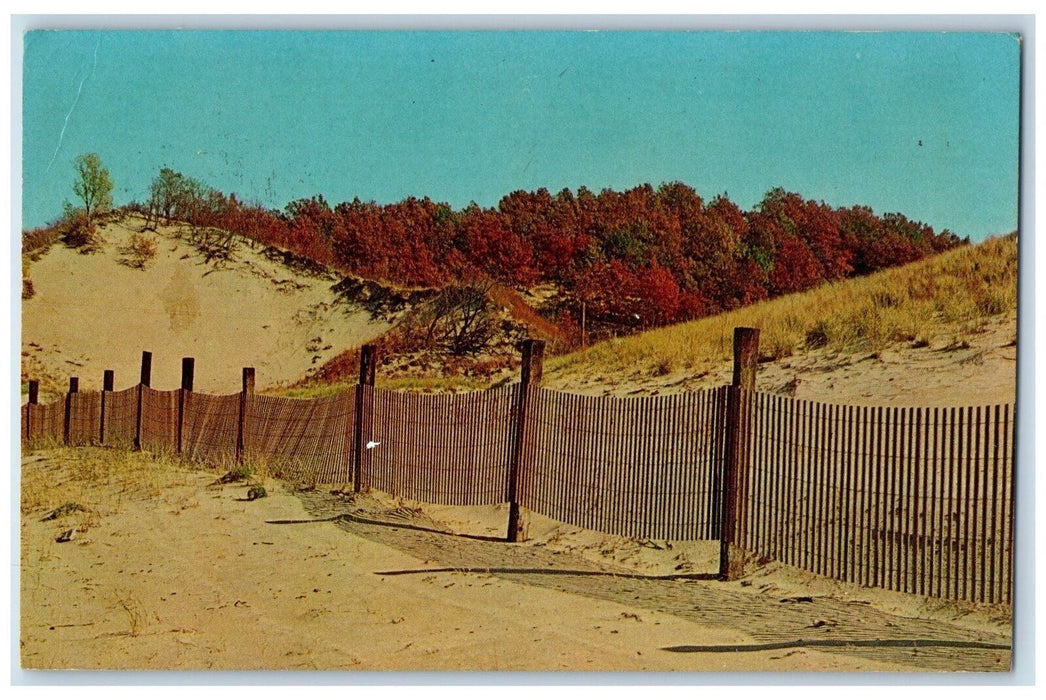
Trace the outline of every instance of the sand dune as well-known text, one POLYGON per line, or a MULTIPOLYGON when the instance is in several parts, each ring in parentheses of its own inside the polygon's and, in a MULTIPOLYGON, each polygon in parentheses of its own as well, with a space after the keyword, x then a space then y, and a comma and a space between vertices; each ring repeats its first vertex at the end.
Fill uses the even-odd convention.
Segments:
MULTIPOLYGON (((1014 402, 1017 376, 1016 314, 1005 314, 986 320, 983 330, 968 334, 964 346, 912 347, 911 343, 897 343, 878 353, 843 354, 822 350, 800 352, 790 357, 760 364, 756 380, 757 391, 785 394, 800 399, 841 404, 881 406, 970 406, 1014 402)), ((642 368, 622 376, 586 369, 546 370, 543 383, 550 388, 584 394, 625 396, 669 394, 730 384, 733 361, 725 357, 713 370, 695 376, 693 371, 679 370, 663 376, 642 368)))
POLYGON ((163 390, 179 387, 182 356, 195 356, 195 389, 213 394, 239 391, 241 367, 255 366, 259 388, 298 379, 344 349, 373 339, 389 328, 389 324, 371 318, 367 311, 340 298, 329 289, 338 279, 295 271, 241 242, 229 264, 208 263, 197 249, 178 237, 181 227, 161 227, 156 235, 160 245, 155 261, 142 271, 119 263, 122 245, 143 224, 140 218, 131 217, 101 229, 105 242, 100 252, 86 255, 58 244, 30 267, 36 294, 22 303, 22 343, 23 379, 41 379, 44 391, 64 391, 70 376, 79 376, 81 389, 100 389, 104 369, 114 369, 117 390, 137 383, 142 350, 153 352, 152 386, 163 390))

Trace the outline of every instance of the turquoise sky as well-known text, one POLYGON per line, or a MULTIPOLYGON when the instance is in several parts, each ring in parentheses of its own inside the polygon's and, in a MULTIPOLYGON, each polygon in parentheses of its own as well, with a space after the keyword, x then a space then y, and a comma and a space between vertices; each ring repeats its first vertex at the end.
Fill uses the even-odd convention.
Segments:
POLYGON ((113 175, 116 203, 145 198, 149 183, 161 166, 173 168, 221 190, 274 207, 321 192, 332 203, 358 198, 382 203, 422 195, 462 208, 471 201, 490 207, 513 189, 626 188, 645 182, 685 181, 708 199, 721 192, 748 209, 775 185, 836 206, 867 204, 878 213, 899 211, 914 219, 976 239, 1017 228, 1019 41, 1014 35, 974 33, 637 32, 419 32, 39 31, 25 35, 23 100, 23 226, 36 226, 57 217, 64 199, 72 200, 73 158, 96 151, 113 175))

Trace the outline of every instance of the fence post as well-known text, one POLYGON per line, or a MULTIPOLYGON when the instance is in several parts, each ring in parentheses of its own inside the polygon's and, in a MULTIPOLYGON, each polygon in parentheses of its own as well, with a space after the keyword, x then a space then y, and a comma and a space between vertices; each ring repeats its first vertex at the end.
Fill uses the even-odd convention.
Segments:
POLYGON ((152 353, 144 350, 142 354, 140 380, 137 390, 137 404, 135 430, 134 445, 135 450, 142 450, 141 436, 143 405, 143 387, 150 387, 151 376, 152 353))
POLYGON ((516 431, 510 467, 508 489, 509 511, 507 534, 507 542, 518 542, 523 531, 522 517, 518 500, 519 486, 526 440, 525 434, 528 414, 531 405, 530 394, 531 387, 539 387, 542 379, 545 341, 528 339, 523 344, 521 377, 518 409, 516 413, 516 431))
MULTIPOLYGON (((365 406, 373 407, 372 402, 364 402, 365 386, 374 387, 377 359, 376 346, 372 344, 366 344, 361 347, 359 377, 355 400, 354 441, 354 458, 353 475, 354 493, 360 493, 362 485, 362 469, 364 446, 364 414, 365 406)), ((368 424, 371 416, 367 416, 368 424)))
POLYGON ((751 402, 741 392, 754 392, 758 360, 758 348, 759 330, 752 328, 734 328, 734 359, 732 383, 728 390, 726 432, 726 449, 723 480, 723 496, 721 500, 720 547, 720 563, 719 576, 721 580, 735 580, 743 576, 743 551, 736 544, 739 538, 742 493, 746 479, 748 434, 751 425, 750 412, 751 402))
POLYGON ((176 443, 177 449, 177 453, 181 456, 183 449, 184 413, 185 413, 186 395, 192 392, 194 379, 194 358, 190 357, 185 357, 182 361, 181 385, 178 398, 177 437, 176 443))
POLYGON ((71 377, 69 381, 69 389, 66 395, 64 417, 63 441, 66 446, 70 445, 71 409, 72 399, 72 395, 78 392, 78 377, 71 377))
POLYGON ((103 386, 101 396, 101 405, 99 431, 99 444, 105 445, 105 424, 106 400, 107 392, 112 392, 114 385, 114 370, 108 369, 103 372, 103 386))
POLYGON ((253 394, 255 389, 255 368, 251 367, 244 367, 242 370, 242 385, 239 406, 239 412, 237 432, 236 455, 236 461, 238 465, 244 461, 245 448, 245 422, 247 398, 248 394, 253 394))
MULTIPOLYGON (((29 406, 38 405, 39 385, 38 380, 29 380, 28 385, 28 402, 29 406)), ((27 406, 26 415, 26 438, 27 444, 31 439, 32 435, 31 416, 32 409, 27 406)))

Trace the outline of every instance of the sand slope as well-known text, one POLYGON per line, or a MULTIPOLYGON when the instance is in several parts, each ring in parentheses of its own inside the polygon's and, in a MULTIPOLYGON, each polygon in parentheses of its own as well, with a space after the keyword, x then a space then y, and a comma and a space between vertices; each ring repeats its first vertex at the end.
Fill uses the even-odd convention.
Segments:
POLYGON ((299 272, 267 257, 241 240, 229 264, 208 263, 198 250, 179 237, 181 226, 161 227, 156 235, 160 243, 157 258, 143 271, 119 263, 128 237, 143 226, 140 218, 130 217, 101 229, 105 242, 100 252, 86 255, 57 244, 30 268, 36 296, 22 302, 22 343, 23 379, 42 379, 42 389, 63 392, 71 375, 79 376, 81 389, 100 389, 104 369, 114 369, 117 390, 137 383, 142 350, 153 352, 152 386, 163 390, 179 387, 182 356, 195 356, 195 389, 201 392, 226 393, 240 390, 241 367, 255 366, 259 388, 298 379, 342 350, 372 340, 390 327, 387 323, 371 319, 369 312, 338 298, 330 289, 338 279, 299 272))
MULTIPOLYGON (((845 354, 823 350, 797 352, 793 356, 759 365, 756 381, 757 391, 783 394, 801 399, 841 404, 880 406, 970 406, 1015 402, 1017 377, 1016 314, 1008 314, 987 319, 981 332, 966 334, 964 344, 914 347, 909 343, 897 343, 878 353, 845 354)), ((725 357, 714 370, 695 376, 693 370, 679 370, 662 376, 644 367, 625 375, 570 367, 547 369, 542 383, 550 388, 582 394, 623 396, 668 394, 727 385, 732 379, 732 360, 725 357)))

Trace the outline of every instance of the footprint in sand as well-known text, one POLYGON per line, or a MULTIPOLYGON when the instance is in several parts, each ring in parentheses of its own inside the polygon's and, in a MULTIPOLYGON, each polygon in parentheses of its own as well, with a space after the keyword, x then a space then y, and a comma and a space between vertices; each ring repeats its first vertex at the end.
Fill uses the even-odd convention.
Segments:
POLYGON ((161 293, 161 297, 165 311, 169 317, 171 330, 175 332, 182 332, 192 325, 199 313, 199 302, 194 288, 186 271, 182 268, 178 267, 161 293))

